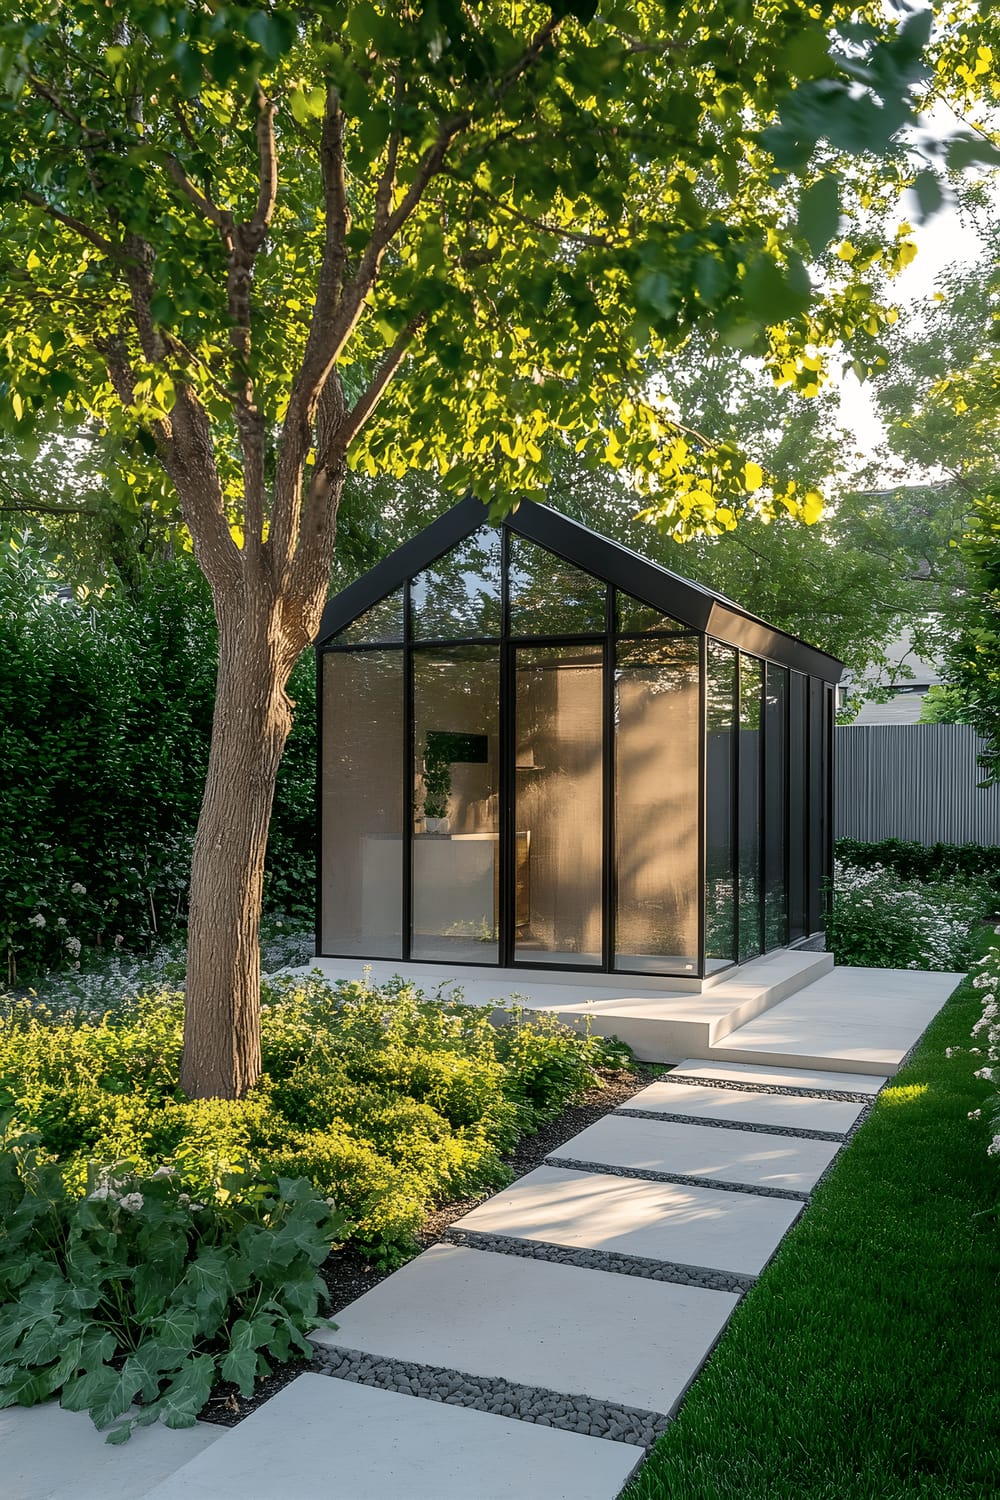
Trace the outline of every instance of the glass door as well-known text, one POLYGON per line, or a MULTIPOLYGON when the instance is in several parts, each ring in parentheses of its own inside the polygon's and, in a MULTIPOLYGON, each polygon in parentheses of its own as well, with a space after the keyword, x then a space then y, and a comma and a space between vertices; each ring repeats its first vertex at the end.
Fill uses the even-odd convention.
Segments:
POLYGON ((515 711, 512 766, 514 870, 513 955, 516 963, 600 968, 602 961, 603 923, 603 820, 604 816, 603 649, 600 645, 519 646, 514 653, 515 711))

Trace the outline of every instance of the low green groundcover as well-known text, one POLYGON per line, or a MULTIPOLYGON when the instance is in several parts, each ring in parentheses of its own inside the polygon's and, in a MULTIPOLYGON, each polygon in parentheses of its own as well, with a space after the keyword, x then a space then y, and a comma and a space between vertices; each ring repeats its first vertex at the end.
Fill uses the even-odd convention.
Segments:
POLYGON ((36 1003, 7 1001, 0 1012, 0 1405, 30 1404, 60 1393, 64 1406, 86 1409, 120 1441, 132 1430, 125 1411, 138 1398, 144 1419, 189 1425, 219 1378, 232 1379, 247 1395, 273 1359, 309 1351, 304 1336, 317 1319, 325 1290, 316 1272, 333 1244, 350 1240, 384 1263, 395 1264, 415 1249, 415 1232, 435 1204, 503 1186, 512 1176, 502 1159, 521 1134, 531 1133, 597 1081, 596 1069, 628 1065, 627 1048, 512 1011, 507 1025, 495 1028, 483 1008, 428 1000, 401 981, 382 988, 287 979, 266 984, 262 1023, 263 1079, 245 1101, 187 1101, 177 1087, 182 1028, 182 996, 152 992, 99 1017, 47 1015, 36 1003))
POLYGON ((881 1094, 871 1115, 755 1287, 745 1298, 682 1410, 627 1493, 628 1500, 949 1500, 984 1500, 1000 1489, 1000 1321, 996 1316, 1000 1268, 1000 1172, 986 1148, 993 1130, 986 1102, 992 1085, 975 1076, 984 1059, 967 1049, 980 1009, 978 993, 968 980, 945 1005, 910 1062, 881 1094))

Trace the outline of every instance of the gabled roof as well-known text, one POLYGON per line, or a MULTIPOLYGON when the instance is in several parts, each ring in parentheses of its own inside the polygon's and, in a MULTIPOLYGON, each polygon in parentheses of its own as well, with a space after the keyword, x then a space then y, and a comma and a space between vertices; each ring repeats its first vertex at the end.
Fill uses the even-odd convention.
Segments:
MULTIPOLYGON (((512 533, 550 550, 577 567, 629 593, 686 626, 742 650, 830 682, 838 682, 844 666, 838 659, 767 623, 722 596, 667 569, 545 506, 524 500, 500 524, 512 533)), ((320 648, 363 613, 489 522, 488 510, 477 498, 467 497, 329 601, 325 608, 316 644, 320 648)))

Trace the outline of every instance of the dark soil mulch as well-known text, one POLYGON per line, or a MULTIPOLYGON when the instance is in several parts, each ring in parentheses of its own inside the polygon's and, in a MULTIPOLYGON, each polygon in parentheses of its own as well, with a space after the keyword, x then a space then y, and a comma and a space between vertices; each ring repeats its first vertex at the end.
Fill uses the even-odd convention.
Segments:
MULTIPOLYGON (((548 1153, 631 1098, 664 1070, 657 1066, 636 1064, 634 1071, 602 1072, 602 1086, 590 1090, 578 1104, 569 1107, 534 1135, 522 1137, 506 1161, 517 1178, 542 1165, 548 1153)), ((332 1317, 398 1268, 386 1268, 366 1259, 351 1246, 332 1253, 319 1271, 328 1287, 330 1301, 326 1316, 332 1317)), ((275 1367, 271 1375, 259 1382, 252 1397, 244 1399, 230 1383, 219 1383, 198 1419, 224 1426, 235 1426, 309 1367, 306 1361, 289 1361, 275 1367)), ((449 1226, 491 1195, 443 1205, 428 1218, 417 1238, 422 1249, 439 1241, 449 1226)))

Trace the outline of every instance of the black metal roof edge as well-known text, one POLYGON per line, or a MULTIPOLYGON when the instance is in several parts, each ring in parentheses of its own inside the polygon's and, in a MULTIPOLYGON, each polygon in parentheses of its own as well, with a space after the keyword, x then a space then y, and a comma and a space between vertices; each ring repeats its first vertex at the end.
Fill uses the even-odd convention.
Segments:
MULTIPOLYGON (((683 577, 542 504, 524 501, 502 521, 509 530, 558 554, 567 561, 633 595, 688 626, 732 646, 830 682, 839 682, 844 663, 797 637, 772 626, 721 595, 683 577)), ((324 611, 316 644, 320 647, 367 610, 488 522, 488 508, 474 497, 467 497, 329 601, 324 611)))

